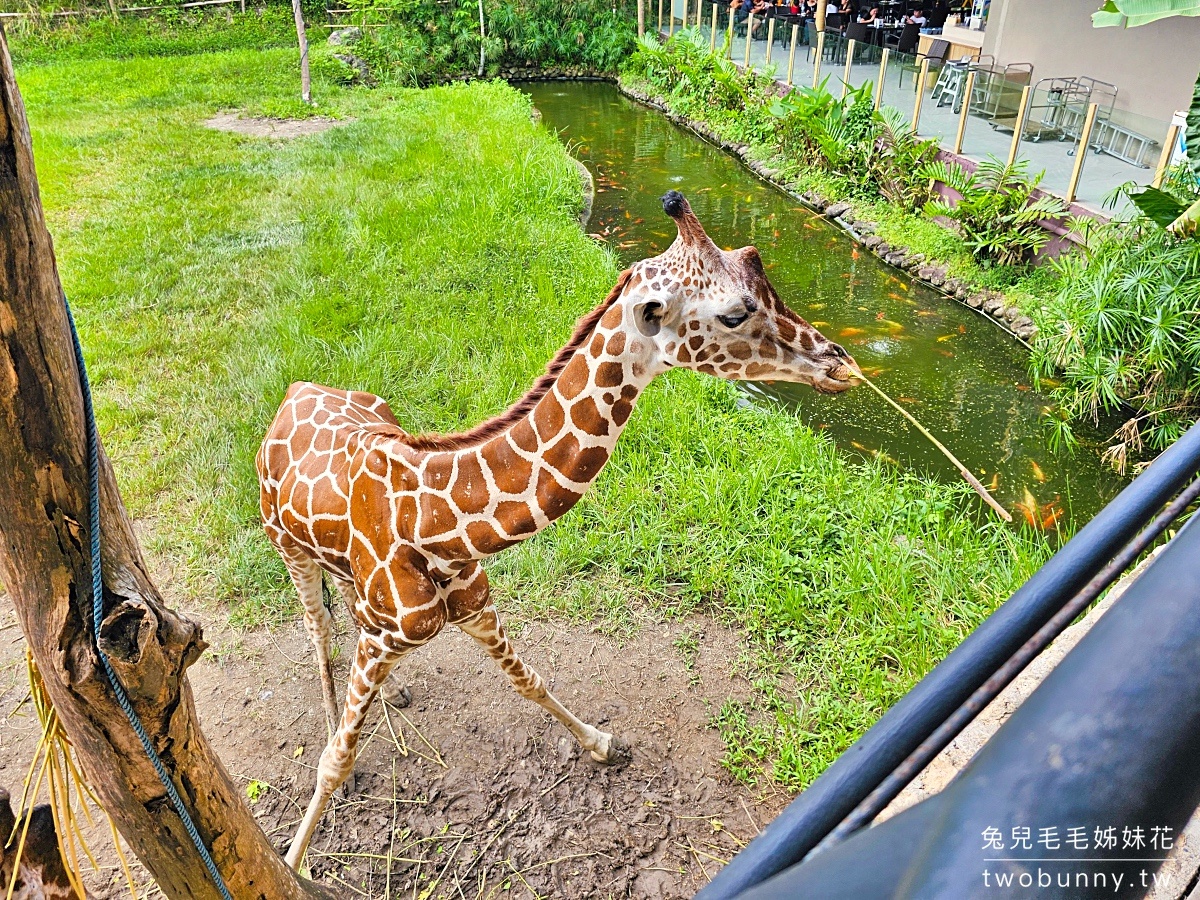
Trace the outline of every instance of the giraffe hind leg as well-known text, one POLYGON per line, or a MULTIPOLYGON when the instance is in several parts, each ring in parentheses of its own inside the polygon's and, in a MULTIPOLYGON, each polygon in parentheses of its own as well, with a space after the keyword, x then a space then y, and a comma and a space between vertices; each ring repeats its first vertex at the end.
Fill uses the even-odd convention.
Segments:
POLYGON ((509 678, 514 688, 521 696, 534 701, 570 730, 580 744, 595 761, 612 765, 624 764, 630 760, 630 748, 625 741, 582 721, 561 704, 548 689, 540 675, 522 661, 508 638, 493 606, 489 603, 475 614, 454 623, 483 646, 509 678))
POLYGON ((338 722, 338 704, 333 675, 331 645, 333 628, 331 615, 325 604, 323 593, 322 568, 298 545, 285 536, 272 542, 282 558, 299 595, 304 611, 303 615, 305 627, 313 644, 320 675, 328 736, 332 736, 338 722))

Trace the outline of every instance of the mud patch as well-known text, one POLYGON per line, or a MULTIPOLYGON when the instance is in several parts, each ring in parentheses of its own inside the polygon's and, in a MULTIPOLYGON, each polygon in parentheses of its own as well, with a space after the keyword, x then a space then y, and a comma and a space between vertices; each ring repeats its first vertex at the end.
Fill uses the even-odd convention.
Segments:
MULTIPOLYGON (((561 725, 513 692, 497 667, 472 641, 452 628, 400 664, 414 701, 405 710, 376 703, 364 731, 355 791, 331 804, 312 842, 308 860, 313 876, 354 897, 419 896, 436 882, 428 897, 689 898, 791 798, 768 785, 763 796, 734 783, 719 763, 724 745, 708 722, 728 697, 746 701, 754 689, 740 673, 740 635, 701 617, 681 622, 647 622, 631 637, 613 637, 588 624, 574 625, 558 620, 527 623, 513 639, 526 660, 540 671, 559 699, 579 716, 629 741, 634 757, 624 768, 610 768, 591 762, 561 725)), ((213 647, 190 672, 200 721, 233 778, 258 797, 252 809, 275 845, 284 851, 309 799, 325 734, 319 687, 307 637, 299 621, 271 632, 236 633, 216 626, 206 630, 213 647)), ((37 738, 36 722, 23 697, 23 645, 6 598, 0 598, 0 712, 0 785, 19 786, 37 738)), ((97 898, 126 896, 103 825, 95 830, 92 842, 108 869, 87 879, 97 898)), ((343 686, 354 637, 345 629, 339 637, 338 677, 343 686)), ((211 623, 222 615, 209 609, 191 615, 211 623)))
POLYGON ((251 136, 278 139, 287 139, 323 132, 353 120, 338 120, 327 117, 317 117, 302 119, 283 119, 266 117, 242 116, 237 113, 226 112, 217 114, 204 122, 205 126, 216 130, 236 133, 251 136))

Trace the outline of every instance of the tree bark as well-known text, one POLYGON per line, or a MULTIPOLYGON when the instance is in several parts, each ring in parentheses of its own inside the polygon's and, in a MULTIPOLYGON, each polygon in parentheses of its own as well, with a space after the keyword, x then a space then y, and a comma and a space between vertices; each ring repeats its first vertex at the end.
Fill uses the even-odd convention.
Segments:
MULTIPOLYGON (((88 780, 131 847, 169 898, 216 898, 218 894, 138 740, 116 702, 93 647, 84 416, 80 384, 51 239, 44 222, 26 118, 3 32, 0 28, 0 474, 0 576, 12 599, 23 631, 88 780)), ((206 648, 200 626, 166 607, 150 579, 119 494, 111 466, 101 448, 100 471, 105 613, 100 639, 235 899, 329 897, 323 888, 297 878, 270 845, 200 729, 185 671, 206 648)))
POLYGON ((292 4, 300 52, 301 72, 301 82, 302 100, 306 103, 311 103, 311 86, 309 60, 309 50, 301 4, 301 0, 292 0, 292 4))

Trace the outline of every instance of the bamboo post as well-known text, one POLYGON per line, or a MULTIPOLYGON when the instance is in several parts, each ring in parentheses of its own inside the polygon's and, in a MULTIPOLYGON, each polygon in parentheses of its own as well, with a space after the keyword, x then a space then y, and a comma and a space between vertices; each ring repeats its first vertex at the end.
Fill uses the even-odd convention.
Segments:
POLYGON ((1029 104, 1030 84, 1023 87, 1017 116, 1014 126, 1013 137, 1011 142, 1007 162, 1010 167, 1016 159, 1023 130, 1029 104))
POLYGON ((668 35, 669 38, 673 36, 675 27, 675 19, 674 8, 675 0, 669 0, 670 4, 669 14, 668 35))
POLYGON ((922 61, 918 76, 916 96, 912 121, 912 125, 914 132, 918 131, 919 121, 923 98, 924 88, 928 73, 929 60, 926 56, 922 61))
POLYGON ((744 67, 748 69, 750 65, 752 44, 752 37, 754 26, 754 12, 748 13, 744 58, 744 67))
POLYGON ((712 8, 710 38, 710 52, 715 52, 715 47, 716 33, 718 21, 718 12, 717 5, 714 1, 712 8))
POLYGON ((1005 522, 1012 522, 1012 516, 1003 506, 999 504, 966 466, 947 448, 925 428, 906 410, 893 400, 873 382, 859 374, 863 381, 893 408, 912 424, 952 462, 963 477, 987 504, 1000 515, 1005 522))
POLYGON ((683 0, 683 6, 680 26, 681 30, 686 28, 688 24, 688 8, 689 0, 683 0))
POLYGON ((821 64, 823 55, 825 39, 825 35, 824 31, 819 31, 817 38, 816 53, 814 65, 813 80, 813 85, 814 89, 818 85, 820 77, 821 64))
POLYGON ((968 72, 964 87, 963 99, 961 105, 959 119, 953 150, 955 154, 961 153, 967 120, 976 73, 973 69, 968 72))
POLYGON ((773 47, 776 20, 773 16, 769 22, 768 27, 767 44, 765 61, 765 65, 770 66, 773 47))
POLYGON ((703 26, 703 0, 697 0, 695 25, 698 30, 703 26))
POLYGON ((791 45, 789 53, 789 60, 787 74, 787 83, 789 87, 793 85, 793 77, 798 36, 799 24, 793 24, 791 30, 791 45))
POLYGON ((1084 159, 1090 142, 1090 138, 1098 107, 1097 103, 1090 103, 1076 151, 1076 156, 1065 200, 1069 204, 1074 202, 1078 185, 1082 171, 1084 159))
POLYGON ((846 60, 844 68, 841 96, 844 99, 849 87, 849 83, 852 76, 851 69, 855 51, 856 41, 852 39, 847 42, 846 49, 846 60))
POLYGON ((1161 188, 1174 148, 1178 139, 1179 126, 1172 123, 1168 130, 1158 164, 1152 186, 1157 189, 1161 188))
POLYGON ((874 101, 874 107, 877 111, 882 105, 884 86, 890 50, 890 49, 885 47, 882 51, 881 56, 878 79, 874 101))
POLYGON ((639 39, 644 38, 645 30, 645 10, 644 8, 645 0, 638 0, 637 5, 638 27, 638 35, 639 39))
POLYGON ((657 14, 657 33, 661 34, 663 28, 664 6, 664 0, 658 0, 657 14))
POLYGON ((728 17, 727 34, 726 53, 727 59, 732 59, 734 36, 734 14, 731 8, 728 17))

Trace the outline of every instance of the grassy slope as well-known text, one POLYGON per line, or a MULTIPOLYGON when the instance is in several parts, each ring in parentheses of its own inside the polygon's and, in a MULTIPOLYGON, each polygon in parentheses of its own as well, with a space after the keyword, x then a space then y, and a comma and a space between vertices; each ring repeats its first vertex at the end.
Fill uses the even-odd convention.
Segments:
MULTIPOLYGON (((296 614, 286 576, 258 528, 252 454, 288 382, 302 378, 381 393, 410 430, 455 429, 493 414, 521 393, 581 315, 603 296, 615 278, 615 261, 575 226, 578 178, 555 137, 530 125, 527 101, 503 84, 340 92, 318 82, 323 111, 356 120, 322 135, 279 144, 206 130, 200 122, 219 108, 285 109, 295 88, 294 53, 268 49, 119 62, 98 60, 22 68, 45 204, 95 382, 103 431, 132 514, 147 521, 151 549, 178 562, 192 595, 225 601, 235 622, 250 625, 296 614)), ((757 704, 720 710, 734 771, 752 776, 761 760, 777 760, 776 777, 793 786, 808 781, 1025 577, 1047 552, 1035 539, 976 521, 964 491, 849 462, 790 414, 738 408, 733 387, 681 371, 652 385, 597 487, 553 529, 496 560, 493 580, 513 618, 556 612, 620 627, 648 605, 666 616, 698 609, 739 621, 748 633, 748 672, 762 680, 757 704)))

